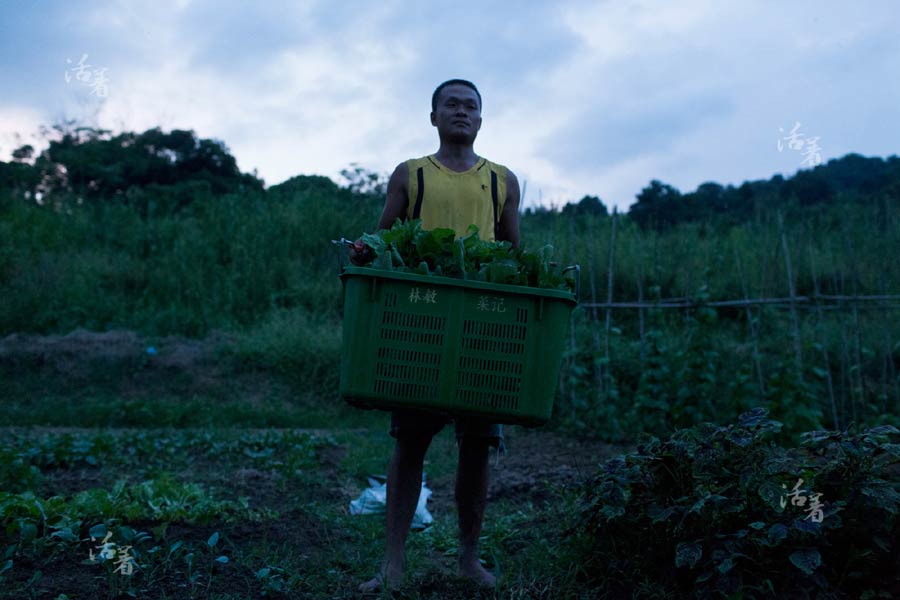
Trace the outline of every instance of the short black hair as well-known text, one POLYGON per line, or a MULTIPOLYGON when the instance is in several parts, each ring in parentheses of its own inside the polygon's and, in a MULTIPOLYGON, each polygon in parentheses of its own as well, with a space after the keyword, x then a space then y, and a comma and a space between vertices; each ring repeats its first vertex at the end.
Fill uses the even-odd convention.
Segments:
POLYGON ((479 102, 479 111, 482 106, 482 99, 480 93, 475 85, 471 81, 460 79, 450 79, 440 84, 435 90, 432 97, 432 111, 436 113, 437 104, 437 100, 441 90, 450 85, 462 85, 470 88, 475 91, 479 102))

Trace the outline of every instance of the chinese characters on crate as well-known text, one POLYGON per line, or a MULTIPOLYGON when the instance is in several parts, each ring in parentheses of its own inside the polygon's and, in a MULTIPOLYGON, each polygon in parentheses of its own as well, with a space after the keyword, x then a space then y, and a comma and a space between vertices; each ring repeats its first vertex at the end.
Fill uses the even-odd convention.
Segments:
POLYGON ((410 292, 409 297, 409 302, 416 303, 421 301, 427 303, 437 303, 436 298, 437 291, 430 289, 425 289, 423 293, 418 287, 413 287, 410 292))
MULTIPOLYGON (((482 295, 479 297, 476 309, 483 312, 497 312, 502 313, 507 311, 504 305, 504 298, 500 297, 482 295)), ((413 287, 410 291, 408 298, 409 303, 437 303, 437 294, 436 290, 430 289, 421 289, 418 287, 413 287)))

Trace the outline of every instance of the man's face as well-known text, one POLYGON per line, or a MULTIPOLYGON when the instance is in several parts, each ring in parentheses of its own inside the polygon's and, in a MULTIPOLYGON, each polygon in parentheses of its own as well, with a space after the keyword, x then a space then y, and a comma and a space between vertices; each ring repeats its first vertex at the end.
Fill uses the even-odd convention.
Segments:
POLYGON ((435 112, 431 112, 431 123, 437 128, 441 138, 453 141, 468 142, 473 142, 482 123, 479 100, 475 91, 467 86, 456 84, 446 86, 440 91, 435 112))

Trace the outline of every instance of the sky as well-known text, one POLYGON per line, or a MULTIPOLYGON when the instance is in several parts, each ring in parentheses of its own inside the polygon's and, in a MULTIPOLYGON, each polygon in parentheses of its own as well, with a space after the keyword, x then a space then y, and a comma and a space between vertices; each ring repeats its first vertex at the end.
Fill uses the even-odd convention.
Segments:
POLYGON ((474 81, 483 96, 483 124, 475 144, 476 153, 508 167, 518 176, 525 206, 559 206, 592 194, 611 208, 626 209, 653 178, 687 192, 708 181, 734 185, 805 169, 852 152, 883 157, 899 154, 900 123, 900 5, 895 1, 681 1, 429 2, 312 0, 247 2, 173 0, 0 2, 0 161, 24 143, 47 147, 40 130, 67 120, 115 132, 184 129, 224 142, 244 172, 256 171, 268 187, 297 175, 323 174, 342 184, 339 172, 353 164, 388 175, 403 160, 436 152, 439 139, 429 120, 431 95, 438 83, 454 77, 474 81))

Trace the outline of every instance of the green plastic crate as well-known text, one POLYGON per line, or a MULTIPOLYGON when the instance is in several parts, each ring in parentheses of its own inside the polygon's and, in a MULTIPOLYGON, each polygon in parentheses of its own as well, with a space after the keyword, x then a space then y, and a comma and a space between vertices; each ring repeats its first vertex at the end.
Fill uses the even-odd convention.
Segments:
POLYGON ((358 407, 384 409, 411 408, 444 414, 486 417, 496 422, 536 426, 550 419, 571 311, 578 304, 570 292, 386 271, 363 267, 346 267, 341 274, 344 291, 344 312, 340 393, 345 400, 358 407))

